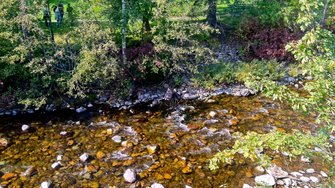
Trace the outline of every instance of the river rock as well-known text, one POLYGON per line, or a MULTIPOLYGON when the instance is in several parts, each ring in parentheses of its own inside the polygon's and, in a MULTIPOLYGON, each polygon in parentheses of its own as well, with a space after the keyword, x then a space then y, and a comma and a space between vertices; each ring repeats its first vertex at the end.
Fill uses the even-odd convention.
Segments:
POLYGON ((163 188, 165 187, 161 184, 159 183, 155 183, 151 185, 151 188, 163 188))
POLYGON ((158 147, 156 146, 147 146, 147 150, 150 155, 155 153, 156 152, 158 147))
POLYGON ((67 132, 66 131, 62 131, 61 130, 60 135, 63 136, 67 135, 67 132))
POLYGON ((241 188, 254 188, 248 184, 243 184, 243 187, 241 188))
POLYGON ((37 174, 37 170, 36 169, 34 166, 30 166, 25 170, 26 171, 22 173, 22 176, 30 177, 36 174, 37 174))
POLYGON ((290 174, 295 177, 299 177, 303 176, 303 174, 299 172, 291 172, 290 174))
POLYGON ((127 169, 123 175, 124 178, 126 182, 131 183, 132 183, 136 181, 136 174, 134 169, 127 169))
POLYGON ((288 177, 288 172, 287 172, 283 170, 281 169, 283 168, 276 166, 278 165, 273 165, 266 170, 266 171, 275 178, 277 179, 280 178, 284 178, 288 177))
POLYGON ((310 163, 311 161, 308 157, 302 156, 301 157, 301 161, 306 163, 310 163))
POLYGON ((285 182, 282 180, 277 180, 276 184, 279 185, 285 185, 285 182))
POLYGON ((263 175, 257 176, 255 178, 256 185, 257 184, 264 186, 272 186, 276 184, 274 177, 268 174, 263 175))
POLYGON ((4 174, 1 178, 3 179, 1 180, 7 181, 17 176, 17 174, 13 173, 8 173, 4 174))
POLYGON ((23 126, 22 124, 21 130, 24 132, 29 130, 30 126, 25 124, 23 126))
POLYGON ((310 178, 302 176, 302 177, 299 178, 300 181, 307 183, 310 181, 310 178))
POLYGON ((5 138, 0 138, 0 147, 7 147, 9 144, 9 140, 5 138))
POLYGON ((76 109, 77 114, 78 113, 81 113, 87 110, 85 107, 80 107, 76 109))
POLYGON ((88 153, 84 153, 79 157, 82 162, 86 162, 89 158, 90 157, 88 153))
POLYGON ((324 171, 320 171, 320 173, 322 176, 323 177, 327 178, 328 176, 324 171))
POLYGON ((58 155, 56 159, 57 161, 61 161, 63 156, 64 155, 58 155))
POLYGON ((61 166, 61 165, 58 161, 54 163, 51 165, 52 168, 56 170, 60 168, 61 166))
POLYGON ((52 183, 49 181, 44 181, 46 182, 42 182, 40 186, 40 188, 50 188, 52 183))
POLYGON ((121 143, 122 141, 122 137, 118 135, 116 135, 112 137, 112 140, 117 143, 121 143))
POLYGON ((307 169, 306 172, 311 174, 316 172, 315 171, 313 168, 309 168, 311 169, 307 169))
POLYGON ((311 176, 309 177, 312 182, 315 183, 319 183, 320 181, 317 177, 311 176))
POLYGON ((217 113, 213 111, 212 110, 209 114, 210 117, 214 118, 216 114, 217 113))
POLYGON ((283 181, 285 184, 285 186, 289 187, 292 183, 291 179, 289 178, 284 178, 283 181))

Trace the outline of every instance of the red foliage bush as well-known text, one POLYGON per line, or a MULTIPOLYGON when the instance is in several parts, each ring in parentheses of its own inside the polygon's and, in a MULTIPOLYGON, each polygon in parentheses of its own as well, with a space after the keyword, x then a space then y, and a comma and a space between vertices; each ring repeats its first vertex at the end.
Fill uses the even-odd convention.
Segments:
POLYGON ((290 60, 294 59, 293 58, 291 54, 285 50, 285 46, 290 42, 294 40, 298 40, 301 36, 299 33, 295 33, 291 32, 286 28, 277 28, 273 29, 263 29, 257 32, 253 35, 252 35, 250 39, 251 43, 249 51, 249 55, 255 58, 259 59, 263 59, 267 60, 271 59, 275 59, 279 61, 290 60))
POLYGON ((150 56, 154 53, 154 45, 152 43, 148 42, 141 45, 142 46, 130 48, 126 50, 127 60, 130 61, 135 61, 139 59, 141 59, 141 57, 150 56))

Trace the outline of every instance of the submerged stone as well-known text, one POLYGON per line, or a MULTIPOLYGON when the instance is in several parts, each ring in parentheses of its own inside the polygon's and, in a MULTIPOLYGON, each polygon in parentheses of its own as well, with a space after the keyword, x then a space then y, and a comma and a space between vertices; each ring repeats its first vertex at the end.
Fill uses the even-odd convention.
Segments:
POLYGON ((44 181, 46 182, 42 182, 40 186, 40 188, 50 188, 52 183, 49 181, 44 181))
POLYGON ((79 113, 85 112, 87 109, 84 107, 80 107, 76 109, 76 112, 79 113))
POLYGON ((165 187, 161 184, 159 183, 155 183, 151 185, 151 188, 163 188, 165 187))
POLYGON ((89 154, 88 153, 84 153, 79 157, 82 162, 87 162, 87 161, 89 158, 89 154))
POLYGON ((112 140, 117 143, 121 143, 122 141, 122 137, 118 135, 115 136, 114 137, 113 135, 112 140))
POLYGON ((125 181, 129 183, 132 183, 136 181, 136 174, 134 169, 127 169, 123 175, 125 181))
POLYGON ((25 124, 23 125, 22 125, 21 129, 24 133, 26 131, 31 127, 25 124))

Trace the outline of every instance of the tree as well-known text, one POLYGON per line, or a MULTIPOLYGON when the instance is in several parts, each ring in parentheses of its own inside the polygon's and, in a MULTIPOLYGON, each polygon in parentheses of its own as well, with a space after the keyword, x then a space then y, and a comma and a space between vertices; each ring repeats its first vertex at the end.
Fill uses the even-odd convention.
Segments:
POLYGON ((217 8, 217 4, 216 0, 208 0, 208 5, 207 20, 210 26, 215 27, 217 27, 217 16, 216 12, 217 8))

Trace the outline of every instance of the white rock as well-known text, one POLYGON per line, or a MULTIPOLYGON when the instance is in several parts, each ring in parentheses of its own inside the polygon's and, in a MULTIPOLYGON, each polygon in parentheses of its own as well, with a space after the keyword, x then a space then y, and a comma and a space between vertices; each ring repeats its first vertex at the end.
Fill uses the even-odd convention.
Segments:
POLYGON ((185 185, 185 188, 193 188, 191 186, 185 185))
POLYGON ((44 181, 46 182, 42 182, 40 186, 40 188, 47 188, 51 187, 51 182, 49 181, 44 181))
POLYGON ((328 176, 324 171, 320 171, 320 173, 323 177, 327 178, 328 176))
POLYGON ((77 108, 76 111, 77 113, 81 113, 87 110, 86 109, 85 107, 79 107, 81 108, 77 108))
POLYGON ((283 180, 285 184, 285 186, 289 187, 292 183, 291 179, 289 178, 284 178, 283 180))
POLYGON ((312 173, 310 174, 315 173, 315 170, 313 168, 308 169, 305 171, 308 173, 312 173))
POLYGON ((151 185, 151 188, 163 188, 165 187, 161 184, 159 183, 155 183, 151 185))
POLYGON ((302 176, 302 177, 299 178, 299 180, 301 180, 303 182, 308 183, 310 180, 310 178, 302 176))
POLYGON ((257 166, 256 165, 255 170, 259 172, 264 172, 266 170, 261 166, 257 166))
POLYGON ((302 174, 305 174, 305 171, 301 170, 298 171, 302 174))
POLYGON ((291 172, 290 174, 294 176, 294 177, 298 177, 303 176, 303 174, 299 172, 291 172))
POLYGON ((312 182, 315 183, 319 183, 320 181, 317 177, 311 176, 309 177, 312 182))
POLYGON ((309 158, 304 156, 301 156, 301 161, 306 163, 310 163, 311 162, 309 158))
POLYGON ((273 176, 273 177, 277 179, 280 178, 284 178, 288 177, 288 172, 287 172, 283 170, 282 169, 282 168, 277 166, 277 165, 274 164, 266 170, 267 172, 268 173, 273 176))
POLYGON ((316 148, 315 146, 314 151, 318 152, 322 152, 322 149, 321 149, 317 147, 316 148))
POLYGON ((292 179, 292 182, 291 187, 297 187, 298 185, 297 181, 292 179))
POLYGON ((136 174, 134 169, 127 169, 123 175, 124 178, 126 182, 131 183, 132 183, 136 181, 136 174))
POLYGON ((122 141, 122 140, 121 136, 117 135, 115 136, 114 137, 113 135, 112 140, 117 143, 121 143, 122 141))
POLYGON ((23 130, 21 131, 26 131, 30 128, 29 125, 23 124, 25 125, 22 125, 21 129, 23 130))
POLYGON ((57 157, 57 161, 61 161, 63 156, 64 155, 58 155, 57 157))
POLYGON ((51 165, 51 166, 53 169, 57 169, 61 167, 61 164, 58 162, 56 162, 51 165))
POLYGON ((121 146, 126 147, 128 143, 128 141, 122 141, 121 144, 121 146))
POLYGON ((64 136, 68 133, 66 131, 62 131, 61 130, 60 135, 64 136))
POLYGON ((277 182, 277 185, 285 185, 285 182, 282 180, 277 180, 276 184, 277 182))
POLYGON ((241 188, 254 188, 248 184, 243 184, 243 187, 241 188))
POLYGON ((257 176, 255 178, 256 185, 257 184, 265 186, 272 186, 276 184, 274 177, 268 174, 263 175, 257 176))
POLYGON ((94 106, 90 103, 86 106, 89 108, 93 107, 94 106))
POLYGON ((209 114, 209 116, 213 118, 214 116, 215 118, 216 112, 212 111, 211 111, 209 114))
POLYGON ((86 162, 89 158, 89 154, 88 153, 84 153, 79 157, 82 162, 86 162))

